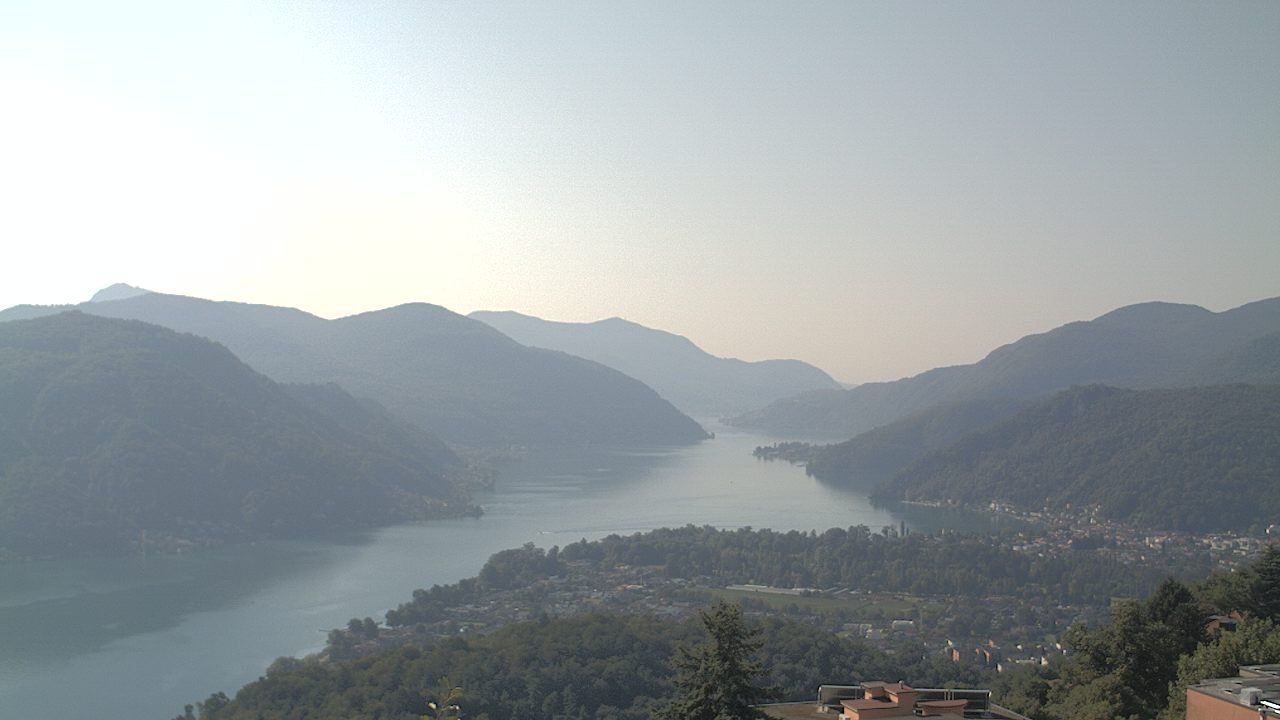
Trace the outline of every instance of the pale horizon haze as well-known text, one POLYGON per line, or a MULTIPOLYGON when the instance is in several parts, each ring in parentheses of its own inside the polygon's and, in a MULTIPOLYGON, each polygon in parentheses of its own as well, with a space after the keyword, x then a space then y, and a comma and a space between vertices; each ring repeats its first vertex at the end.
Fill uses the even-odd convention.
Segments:
POLYGON ((974 362, 999 345, 1132 303, 1157 300, 1198 304, 1217 311, 1280 294, 1280 3, 802 2, 798 3, 52 2, 6 1, 0 12, 0 305, 76 303, 115 281, 204 298, 287 305, 330 318, 419 300, 459 311, 513 310, 553 320, 589 321, 616 316, 686 336, 713 354, 751 359, 793 357, 812 362, 846 383, 894 379, 944 365, 974 362))

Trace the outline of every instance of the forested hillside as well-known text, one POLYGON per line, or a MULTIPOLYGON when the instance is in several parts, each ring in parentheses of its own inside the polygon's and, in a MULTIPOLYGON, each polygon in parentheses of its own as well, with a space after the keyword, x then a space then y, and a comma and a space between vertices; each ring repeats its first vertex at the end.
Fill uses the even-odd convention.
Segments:
POLYGON ((925 410, 861 434, 848 441, 824 446, 812 446, 806 466, 807 473, 831 484, 873 489, 913 462, 933 451, 943 449, 973 433, 987 428, 1015 414, 1025 403, 1009 400, 986 399, 946 404, 925 410))
POLYGON ((1207 574, 1209 566, 1190 561, 1174 566, 1153 562, 1137 569, 1106 554, 1081 549, 1050 558, 1013 551, 1012 540, 961 534, 876 534, 865 527, 833 528, 820 534, 743 529, 734 531, 688 526, 570 544, 556 553, 545 553, 530 546, 496 553, 477 577, 451 585, 415 590, 413 599, 386 613, 388 625, 398 627, 433 622, 446 617, 448 606, 481 602, 488 592, 527 586, 563 571, 562 562, 585 561, 606 567, 627 566, 657 567, 669 578, 702 578, 714 584, 759 583, 781 587, 849 587, 884 591, 980 598, 996 594, 1104 606, 1112 597, 1146 595, 1168 574, 1197 577, 1207 574))
POLYGON ((335 386, 284 386, 258 374, 217 343, 139 322, 66 313, 45 318, 0 324, 0 548, 33 555, 158 545, 171 550, 186 542, 315 533, 460 513, 471 509, 464 492, 453 479, 463 464, 447 447, 369 401, 356 400, 335 386))
POLYGON ((1256 339, 1244 346, 1232 350, 1187 373, 1183 384, 1221 384, 1242 383, 1280 385, 1280 333, 1274 333, 1256 339))
POLYGON ((1096 508, 1101 516, 1155 528, 1207 531, 1264 527, 1280 518, 1280 386, 1229 385, 1215 387, 1134 391, 1098 386, 1075 388, 1035 404, 1006 421, 914 462, 876 493, 883 499, 945 501, 984 505, 994 500, 1032 509, 1096 508))
MULTIPOLYGON (((372 398, 434 436, 460 445, 483 446, 589 444, 688 444, 707 438, 706 431, 642 383, 603 365, 562 353, 523 346, 484 324, 435 305, 413 303, 329 321, 295 309, 151 293, 79 305, 83 313, 140 320, 219 341, 252 367, 279 382, 337 383, 354 395, 372 398)), ((0 320, 34 317, 66 308, 21 306, 0 312, 0 320)))

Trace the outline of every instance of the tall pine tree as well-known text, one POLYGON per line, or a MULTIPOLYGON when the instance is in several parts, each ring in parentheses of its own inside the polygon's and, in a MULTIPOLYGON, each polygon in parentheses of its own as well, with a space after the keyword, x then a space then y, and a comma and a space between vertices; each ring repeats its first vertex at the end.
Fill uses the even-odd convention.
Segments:
POLYGON ((1274 544, 1267 547, 1254 565, 1256 574, 1255 597, 1259 615, 1274 622, 1280 622, 1280 547, 1274 544))
POLYGON ((674 681, 678 696, 659 711, 658 717, 667 720, 752 720, 766 716, 753 706, 770 697, 771 690, 757 686, 753 680, 764 672, 762 664, 755 656, 762 644, 758 637, 759 631, 746 625, 739 606, 720 601, 707 610, 700 611, 700 617, 709 635, 708 641, 692 647, 681 646, 672 662, 677 674, 674 681))

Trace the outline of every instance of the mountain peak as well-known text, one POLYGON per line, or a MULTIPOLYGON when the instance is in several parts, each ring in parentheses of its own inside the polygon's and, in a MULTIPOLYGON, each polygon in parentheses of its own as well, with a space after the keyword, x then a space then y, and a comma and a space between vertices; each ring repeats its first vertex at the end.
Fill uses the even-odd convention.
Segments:
POLYGON ((1195 305, 1152 301, 1118 308, 1089 321, 1072 322, 1046 332, 1030 335, 996 349, 978 363, 930 370, 913 377, 889 383, 866 384, 845 392, 787 398, 763 409, 731 420, 730 424, 797 436, 852 436, 939 404, 984 399, 1032 399, 1077 385, 1104 384, 1127 388, 1140 388, 1221 382, 1269 382, 1277 368, 1272 344, 1254 342, 1280 331, 1280 300, 1265 300, 1217 313, 1195 305))
POLYGON ((94 303, 125 299, 142 295, 149 294, 149 290, 123 283, 116 283, 98 291, 90 298, 89 302, 94 303))
POLYGON ((713 356, 682 335, 642 325, 618 316, 587 322, 557 322, 512 312, 476 312, 471 315, 522 344, 560 351, 601 363, 648 384, 683 411, 697 415, 714 416, 742 412, 773 400, 807 390, 839 388, 838 384, 820 369, 798 361, 771 361, 751 362, 713 356))
POLYGON ((1103 323, 1125 325, 1176 324, 1198 320, 1215 314, 1199 305, 1153 301, 1124 306, 1101 315, 1095 320, 1103 323))

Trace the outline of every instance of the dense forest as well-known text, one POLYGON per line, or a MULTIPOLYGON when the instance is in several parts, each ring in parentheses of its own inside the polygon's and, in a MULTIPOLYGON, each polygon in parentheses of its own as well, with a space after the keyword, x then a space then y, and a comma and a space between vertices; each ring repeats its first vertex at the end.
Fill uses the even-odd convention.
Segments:
MULTIPOLYGON (((438 438, 461 446, 486 447, 521 445, 605 444, 609 445, 690 444, 705 439, 708 433, 643 383, 603 365, 563 353, 524 346, 487 325, 432 304, 413 303, 331 320, 290 308, 206 300, 155 292, 80 305, 74 308, 95 315, 139 320, 218 341, 255 369, 280 383, 335 383, 357 396, 375 399, 393 413, 438 438)), ((0 312, 0 321, 49 315, 67 307, 19 306, 0 312)))
POLYGON ((416 590, 410 601, 387 613, 387 625, 397 627, 440 620, 448 606, 477 602, 491 590, 521 587, 561 572, 562 563, 583 560, 607 566, 658 566, 668 578, 700 578, 710 584, 758 583, 782 587, 824 588, 837 585, 884 591, 977 598, 1004 595, 1104 606, 1114 596, 1139 596, 1151 591, 1169 573, 1198 577, 1208 574, 1207 561, 1166 568, 1150 563, 1136 568, 1091 550, 1070 551, 1057 557, 1041 557, 1012 550, 1012 541, 959 533, 898 535, 892 532, 874 533, 862 526, 814 533, 743 529, 732 531, 690 526, 627 536, 611 535, 598 541, 582 541, 546 552, 531 546, 496 553, 477 576, 455 584, 416 590))
POLYGON ((1134 391, 1098 386, 1074 388, 1025 409, 1013 418, 914 462, 876 492, 879 498, 984 504, 995 500, 1033 509, 1095 508, 1101 516, 1154 528, 1199 531, 1263 528, 1280 518, 1280 386, 1232 386, 1134 391))
POLYGON ((217 343, 143 323, 68 313, 34 320, 0 323, 0 468, 0 547, 19 554, 38 555, 157 546, 172 550, 192 541, 307 534, 470 512, 466 491, 457 482, 464 465, 451 450, 369 401, 357 400, 335 386, 282 386, 253 371, 217 343))
MULTIPOLYGON (((704 634, 699 623, 650 617, 588 614, 512 625, 485 636, 442 639, 353 660, 322 662, 315 658, 278 660, 259 681, 246 686, 232 699, 216 694, 197 708, 202 720, 249 720, 304 717, 313 720, 343 720, 354 717, 419 720, 427 713, 427 702, 442 696, 441 678, 462 688, 461 704, 466 718, 522 718, 526 720, 615 719, 642 720, 673 695, 671 661, 679 645, 700 641, 704 634)), ((848 639, 801 624, 766 620, 758 626, 764 644, 760 658, 768 671, 762 684, 776 689, 769 700, 811 700, 819 683, 855 682, 860 679, 912 677, 920 684, 977 683, 980 673, 919 652, 890 655, 863 641, 848 639)))

